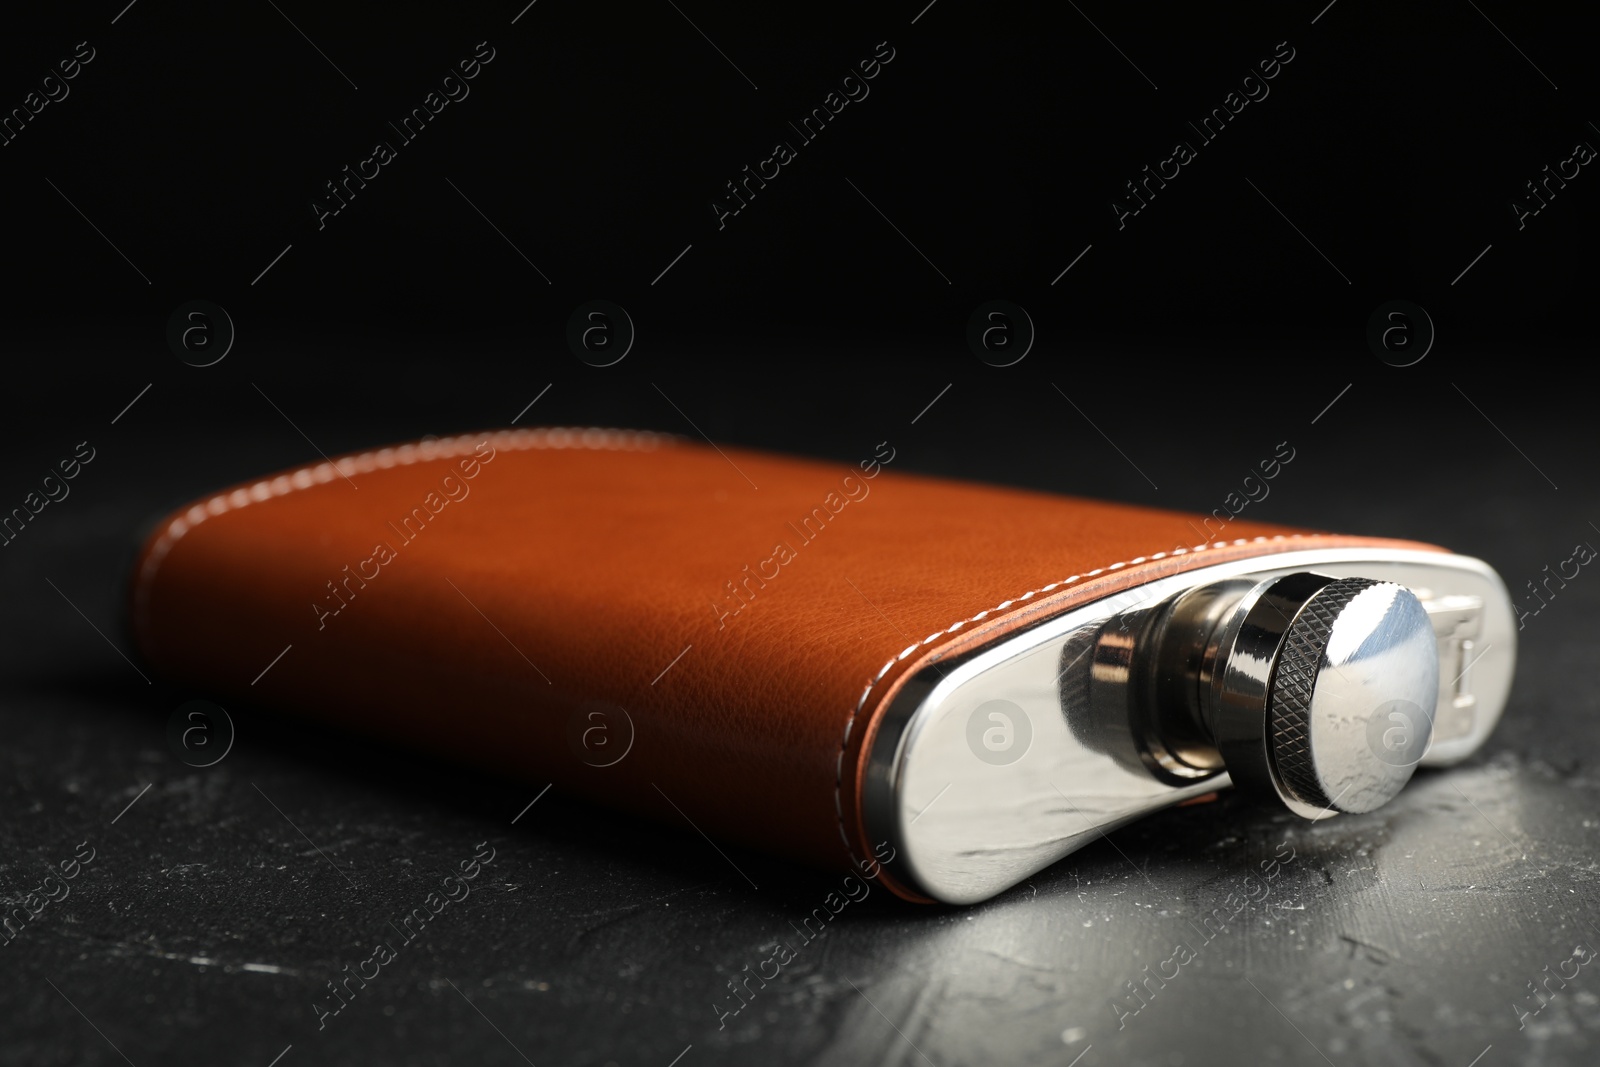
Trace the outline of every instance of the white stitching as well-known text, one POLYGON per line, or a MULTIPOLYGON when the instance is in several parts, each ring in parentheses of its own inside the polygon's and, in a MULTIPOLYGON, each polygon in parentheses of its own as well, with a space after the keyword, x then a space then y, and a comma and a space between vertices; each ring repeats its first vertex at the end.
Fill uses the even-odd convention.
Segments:
POLYGON ((156 572, 177 541, 209 518, 319 484, 331 482, 336 475, 361 474, 440 459, 455 459, 486 441, 508 451, 555 449, 646 451, 681 440, 677 435, 612 429, 552 427, 494 431, 486 434, 466 434, 434 441, 409 442, 305 466, 244 487, 224 491, 191 506, 172 519, 146 555, 134 586, 134 620, 136 632, 146 633, 149 592, 156 572))
MULTIPOLYGON (((989 615, 1038 593, 1046 593, 1059 587, 1138 563, 1153 562, 1172 556, 1201 552, 1209 549, 1230 547, 1230 543, 1220 541, 1137 557, 1129 561, 1115 563, 1054 582, 985 610, 911 645, 886 662, 867 685, 847 720, 836 763, 835 799, 841 837, 852 862, 857 862, 847 833, 842 803, 843 763, 855 722, 874 689, 894 665, 941 636, 952 633, 967 623, 977 622, 989 615)), ((1239 538, 1231 542, 1232 546, 1318 537, 1323 535, 1292 534, 1288 535, 1259 536, 1252 539, 1239 538)))

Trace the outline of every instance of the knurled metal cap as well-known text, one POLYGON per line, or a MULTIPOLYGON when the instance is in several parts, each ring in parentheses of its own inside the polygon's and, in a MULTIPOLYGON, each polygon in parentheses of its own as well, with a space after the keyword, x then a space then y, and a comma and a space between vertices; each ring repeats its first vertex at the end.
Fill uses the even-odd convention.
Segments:
POLYGON ((1328 583, 1310 597, 1287 628, 1274 663, 1267 710, 1267 745, 1276 783, 1303 804, 1316 808, 1356 813, 1374 810, 1394 797, 1408 781, 1428 747, 1439 681, 1437 642, 1428 615, 1416 596, 1400 585, 1361 578, 1345 578, 1328 583))

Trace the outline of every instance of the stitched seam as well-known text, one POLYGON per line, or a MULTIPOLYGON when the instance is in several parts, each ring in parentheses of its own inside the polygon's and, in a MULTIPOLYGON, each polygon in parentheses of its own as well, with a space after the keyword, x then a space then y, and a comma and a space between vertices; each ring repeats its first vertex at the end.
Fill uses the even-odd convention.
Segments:
POLYGON ((1315 534, 1282 534, 1214 542, 1152 554, 1114 563, 1063 579, 1014 597, 929 635, 921 641, 914 643, 886 662, 868 683, 846 722, 836 762, 835 801, 840 833, 851 863, 858 863, 849 840, 842 803, 842 784, 844 760, 855 722, 876 686, 896 664, 941 637, 953 633, 969 623, 974 623, 1037 595, 1130 566, 1216 549, 1249 544, 1313 538, 1323 536, 1315 534))
POLYGON ((211 518, 346 476, 474 454, 477 446, 485 441, 511 452, 552 449, 647 451, 680 439, 673 434, 594 428, 554 428, 504 430, 481 434, 466 434, 434 441, 409 442, 307 465, 250 485, 221 492, 192 505, 171 519, 144 559, 135 582, 134 599, 135 629, 143 634, 146 628, 149 593, 156 571, 178 541, 190 531, 211 518))

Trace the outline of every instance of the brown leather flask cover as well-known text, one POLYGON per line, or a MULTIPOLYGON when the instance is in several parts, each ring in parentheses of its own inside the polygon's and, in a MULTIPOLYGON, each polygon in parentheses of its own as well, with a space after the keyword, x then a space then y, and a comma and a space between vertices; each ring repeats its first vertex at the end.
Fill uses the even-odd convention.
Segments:
MULTIPOLYGON (((1203 542, 1204 517, 908 474, 890 442, 865 448, 856 462, 821 462, 687 442, 667 435, 606 430, 518 429, 413 443, 356 454, 236 486, 175 512, 156 527, 135 565, 131 609, 137 648, 159 672, 219 699, 250 700, 353 727, 670 822, 816 864, 853 868, 876 855, 861 814, 862 776, 877 717, 912 673, 1118 590, 1218 562, 1311 547, 1427 546, 1229 521, 1223 539, 1203 542)), ((910 897, 888 864, 884 882, 910 897)))

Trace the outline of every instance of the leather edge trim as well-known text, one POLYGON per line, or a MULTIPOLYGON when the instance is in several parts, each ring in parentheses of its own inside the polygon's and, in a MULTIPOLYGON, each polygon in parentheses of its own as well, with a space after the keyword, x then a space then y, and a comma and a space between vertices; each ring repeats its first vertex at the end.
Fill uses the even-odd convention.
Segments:
POLYGON ((428 440, 414 440, 359 452, 348 453, 233 486, 196 500, 169 513, 156 527, 137 556, 129 591, 130 619, 135 645, 142 645, 147 634, 149 598, 157 570, 180 538, 207 519, 343 477, 424 462, 459 458, 470 453, 483 442, 512 451, 555 449, 646 451, 678 444, 685 439, 669 433, 601 428, 546 427, 491 430, 428 440))
MULTIPOLYGON (((1011 598, 925 637, 889 659, 869 682, 847 718, 836 765, 835 802, 847 863, 856 866, 856 851, 849 832, 854 829, 857 839, 871 847, 859 799, 863 791, 868 752, 876 735, 881 711, 891 702, 905 680, 930 663, 1012 632, 1022 626, 1136 585, 1149 578, 1151 568, 1173 575, 1207 564, 1217 557, 1205 555, 1203 563, 1190 564, 1189 560, 1209 550, 1229 559, 1276 554, 1306 547, 1393 547, 1447 553, 1441 546, 1407 540, 1320 533, 1291 533, 1206 543, 1135 557, 1071 576, 1011 598), (926 651, 905 665, 867 711, 856 746, 851 745, 852 733, 874 692, 887 675, 919 650, 926 651), (844 764, 852 746, 855 751, 851 787, 851 817, 847 822, 844 803, 844 764), (934 643, 990 616, 997 616, 992 622, 942 644, 934 643), (1012 612, 1008 609, 1067 585, 1073 589, 1041 600, 1012 612)), ((882 882, 899 897, 915 903, 938 903, 911 890, 893 878, 884 864, 882 882)))

